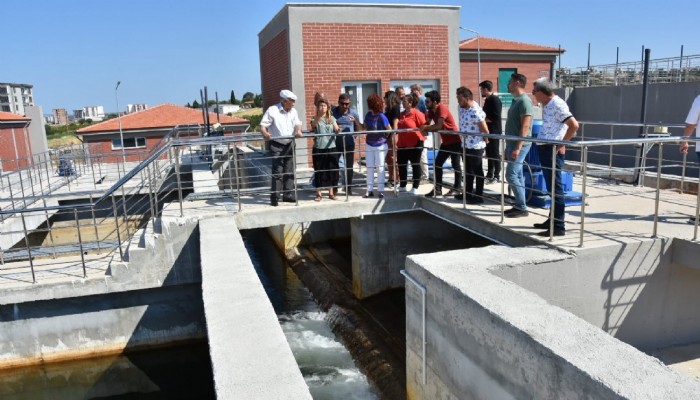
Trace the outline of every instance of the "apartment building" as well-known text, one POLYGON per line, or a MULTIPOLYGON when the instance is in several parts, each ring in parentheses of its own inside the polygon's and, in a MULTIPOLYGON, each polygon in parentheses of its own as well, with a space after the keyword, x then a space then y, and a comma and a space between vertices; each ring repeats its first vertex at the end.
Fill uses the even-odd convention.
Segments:
POLYGON ((0 111, 5 112, 10 112, 19 115, 25 115, 25 106, 33 106, 34 104, 33 86, 28 84, 8 83, 4 83, 0 82, 0 111))
POLYGON ((53 109, 52 111, 54 124, 62 125, 66 125, 68 122, 68 114, 66 110, 62 108, 58 109, 53 109))
POLYGON ((126 114, 130 114, 136 112, 146 110, 148 107, 148 105, 144 103, 140 103, 138 104, 127 104, 126 114))
POLYGON ((105 112, 103 106, 87 106, 80 109, 74 110, 73 113, 74 118, 78 120, 83 119, 89 119, 93 121, 102 121, 105 117, 105 112))

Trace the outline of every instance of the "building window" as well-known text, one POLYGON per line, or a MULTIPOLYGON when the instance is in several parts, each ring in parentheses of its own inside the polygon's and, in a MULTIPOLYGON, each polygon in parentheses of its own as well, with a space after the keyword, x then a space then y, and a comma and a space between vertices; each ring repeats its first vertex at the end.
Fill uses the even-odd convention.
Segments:
POLYGON ((2 107, 2 111, 6 112, 10 112, 11 110, 10 106, 4 105, 2 107))
POLYGON ((143 137, 137 137, 135 138, 124 138, 124 146, 122 147, 121 143, 121 139, 112 139, 112 150, 119 150, 123 148, 126 149, 135 148, 146 148, 146 139, 143 137))
POLYGON ((366 110, 366 99, 372 94, 376 94, 383 95, 380 93, 381 85, 378 81, 343 81, 341 88, 341 92, 346 93, 351 97, 351 108, 355 109, 361 120, 363 119, 365 114, 369 110, 366 110))

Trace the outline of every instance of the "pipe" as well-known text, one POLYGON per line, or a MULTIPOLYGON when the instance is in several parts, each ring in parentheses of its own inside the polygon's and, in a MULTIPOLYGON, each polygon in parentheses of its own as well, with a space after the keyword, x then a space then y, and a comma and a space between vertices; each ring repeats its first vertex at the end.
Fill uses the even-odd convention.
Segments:
POLYGON ((426 288, 419 283, 409 275, 405 269, 403 269, 399 272, 421 292, 422 304, 422 384, 425 385, 426 383, 426 319, 426 288))

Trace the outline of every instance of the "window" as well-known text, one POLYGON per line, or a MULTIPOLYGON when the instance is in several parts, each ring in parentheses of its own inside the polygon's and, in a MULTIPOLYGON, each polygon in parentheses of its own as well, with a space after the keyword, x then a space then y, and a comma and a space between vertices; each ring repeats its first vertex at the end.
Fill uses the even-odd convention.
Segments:
POLYGON ((377 94, 381 95, 379 91, 381 87, 379 82, 371 81, 357 81, 353 82, 345 81, 342 84, 341 92, 349 95, 351 99, 351 108, 355 109, 361 120, 363 119, 365 114, 368 110, 366 108, 366 99, 372 94, 377 94))
POLYGON ((112 139, 112 150, 118 150, 124 148, 124 149, 135 148, 146 148, 146 139, 143 137, 138 137, 134 138, 124 138, 124 146, 122 147, 120 139, 112 139))
MULTIPOLYGON (((438 80, 406 80, 404 81, 391 81, 390 84, 391 89, 394 90, 399 87, 403 87, 406 94, 411 92, 410 87, 413 84, 420 84, 422 88, 422 94, 424 95, 429 91, 435 90, 439 90, 439 85, 438 80)), ((441 97, 444 98, 444 95, 441 94, 441 97)))
POLYGON ((1 107, 1 111, 8 112, 12 111, 11 110, 10 106, 4 105, 1 107))

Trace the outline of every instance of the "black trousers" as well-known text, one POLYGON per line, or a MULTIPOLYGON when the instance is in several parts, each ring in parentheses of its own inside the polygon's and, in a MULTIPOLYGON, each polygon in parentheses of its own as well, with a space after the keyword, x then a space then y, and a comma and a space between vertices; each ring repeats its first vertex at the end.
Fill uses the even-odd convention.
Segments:
POLYGON ((412 168, 412 178, 413 188, 418 188, 421 180, 421 172, 420 161, 423 149, 423 141, 417 139, 417 143, 412 147, 397 147, 397 155, 400 183, 400 187, 407 187, 407 166, 410 161, 412 168))
POLYGON ((485 152, 488 159, 487 161, 488 167, 486 178, 491 179, 500 179, 501 167, 501 155, 499 149, 501 140, 497 139, 489 138, 489 142, 487 143, 485 152))
POLYGON ((339 146, 337 142, 337 150, 344 159, 344 166, 345 170, 339 172, 341 177, 345 172, 346 176, 346 184, 348 187, 352 187, 353 180, 354 174, 354 160, 355 150, 354 145, 351 147, 342 142, 339 146))
POLYGON ((455 178, 454 189, 460 189, 462 181, 462 173, 461 164, 462 152, 461 143, 459 142, 447 145, 442 144, 439 149, 436 159, 434 162, 435 172, 435 190, 439 191, 442 187, 443 165, 447 158, 450 158, 455 178))
POLYGON ((472 194, 480 197, 483 196, 484 179, 483 160, 484 149, 465 149, 465 158, 464 171, 466 179, 465 193, 472 194), (474 191, 474 182, 476 179, 476 191, 474 191))
POLYGON ((271 197, 280 198, 280 195, 287 196, 292 196, 294 187, 294 166, 293 161, 292 142, 287 144, 283 144, 273 141, 269 141, 269 154, 272 159, 271 182, 271 197))

